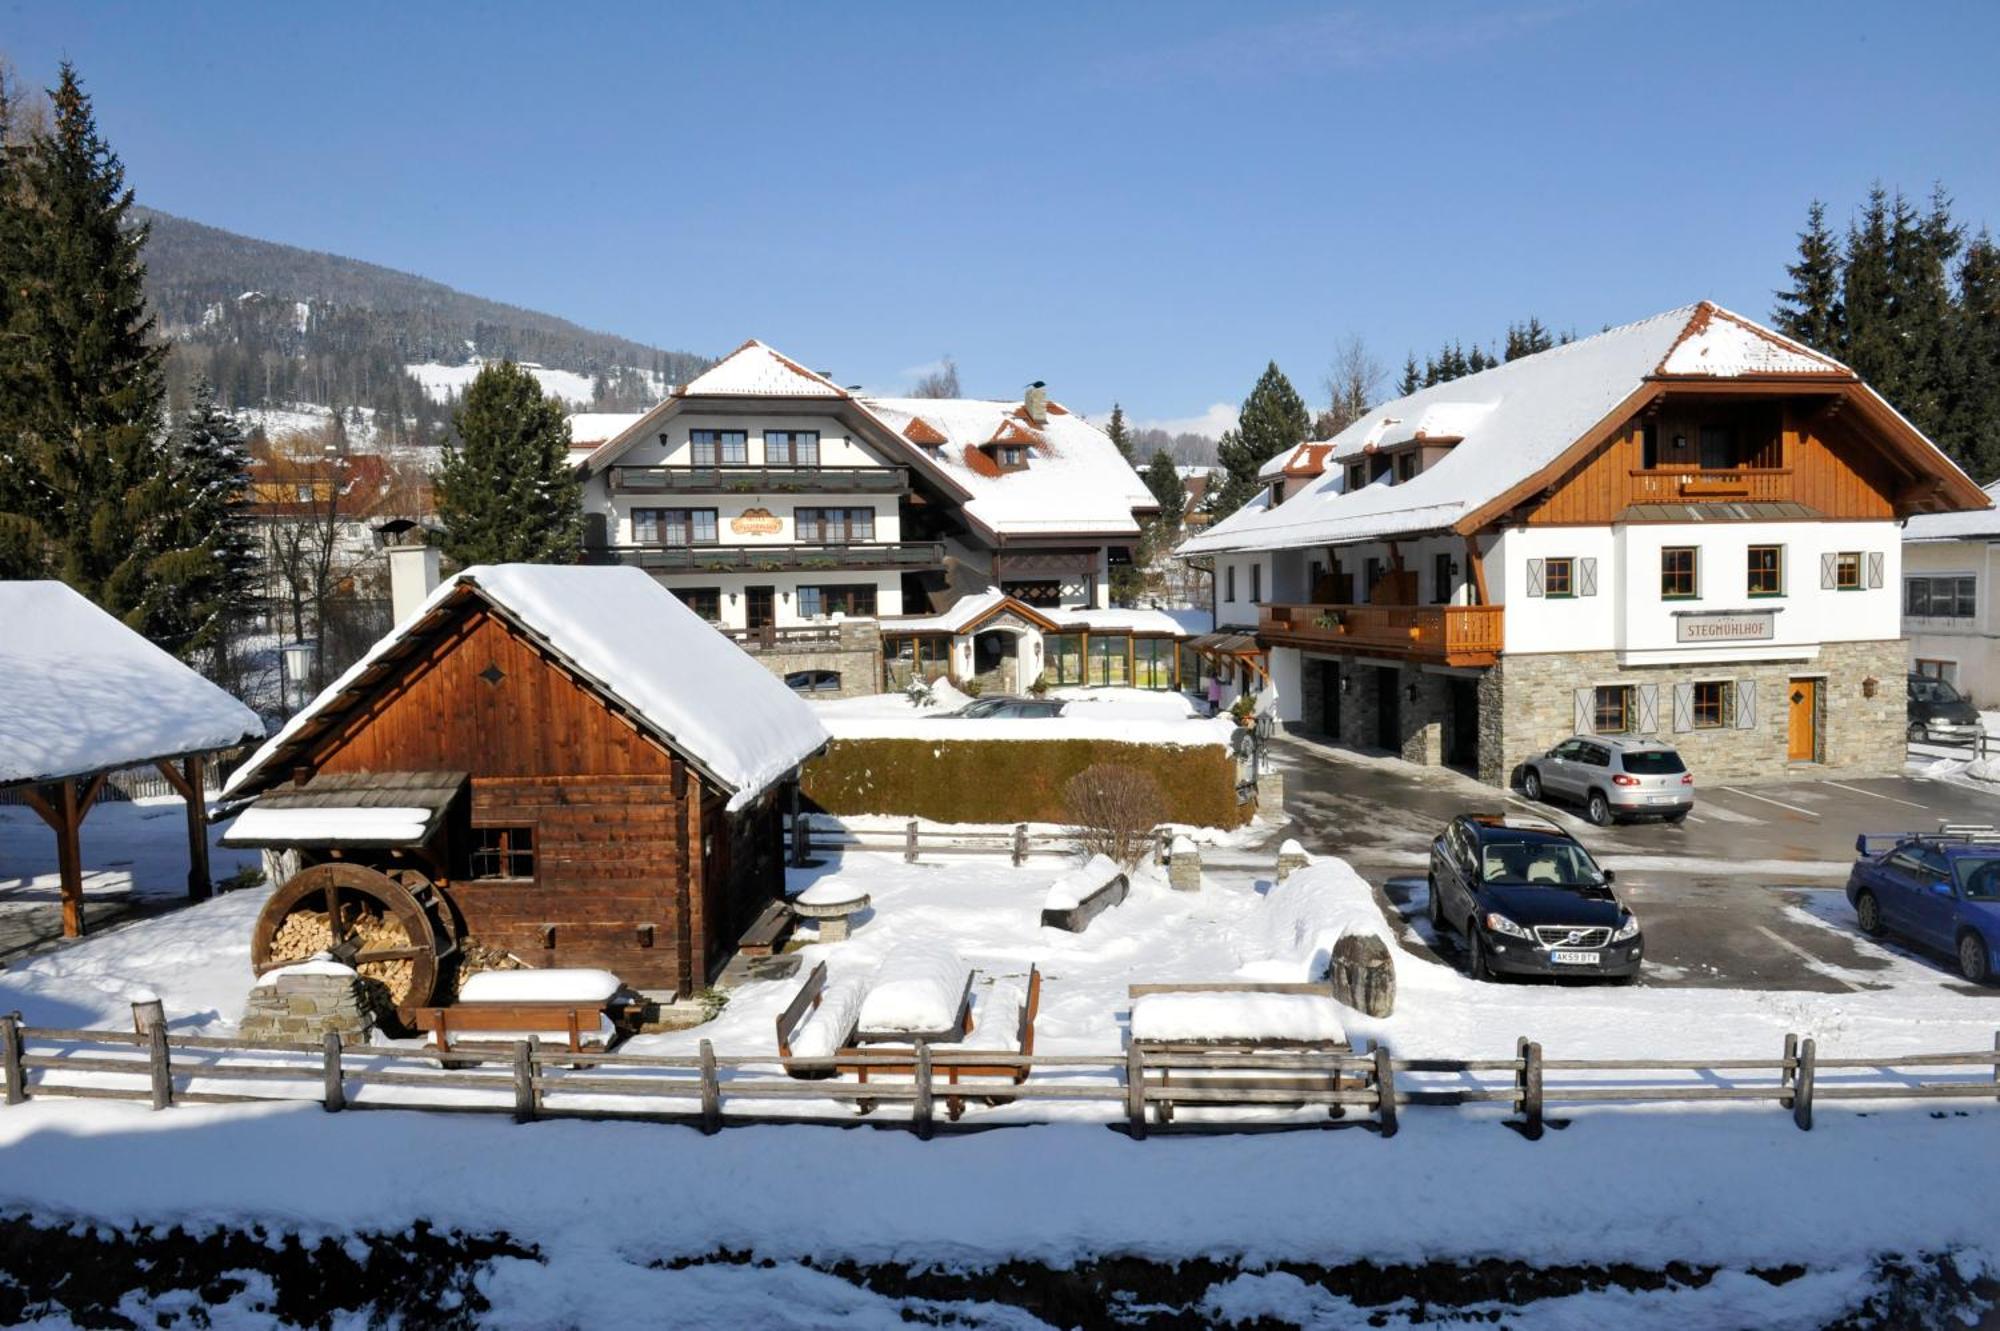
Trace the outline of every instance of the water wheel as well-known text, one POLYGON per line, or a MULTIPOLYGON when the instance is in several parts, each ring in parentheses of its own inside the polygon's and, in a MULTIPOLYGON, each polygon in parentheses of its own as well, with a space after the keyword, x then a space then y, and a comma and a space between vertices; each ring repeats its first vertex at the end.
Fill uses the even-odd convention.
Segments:
POLYGON ((258 974, 326 952, 354 968, 372 990, 378 1010, 394 1009, 406 1025, 410 1010, 432 1004, 439 986, 442 962, 457 951, 446 908, 434 886, 420 873, 401 871, 393 875, 353 863, 336 861, 311 866, 294 875, 273 893, 257 919, 252 942, 252 965, 258 974))

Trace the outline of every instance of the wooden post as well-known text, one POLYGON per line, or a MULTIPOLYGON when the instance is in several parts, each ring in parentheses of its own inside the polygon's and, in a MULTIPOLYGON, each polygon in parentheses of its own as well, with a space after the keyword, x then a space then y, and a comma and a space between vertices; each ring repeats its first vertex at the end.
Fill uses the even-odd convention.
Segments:
POLYGON ((929 1140, 933 1132, 934 1111, 931 1051, 929 1041, 915 1040, 915 1097, 913 1103, 913 1127, 920 1140, 929 1140))
POLYGON ((6 1105, 17 1105, 26 1099, 24 1071, 22 1064, 22 1039, 20 1031, 21 1013, 11 1012, 0 1016, 0 1082, 4 1082, 4 1098, 6 1105))
POLYGON ((702 1131, 706 1135, 712 1135, 719 1131, 721 1124, 721 1113, 719 1084, 716 1061, 712 1043, 709 1039, 702 1039, 699 1046, 700 1062, 702 1131))
POLYGON ((134 1029, 135 1034, 147 1035, 153 1026, 165 1024, 163 1002, 159 998, 154 998, 132 1002, 134 1029))
POLYGON ((1810 1131, 1812 1126, 1816 1052, 1814 1039, 1808 1038, 1801 1043, 1792 1106, 1794 1122, 1801 1130, 1810 1131))
POLYGON ((82 814, 78 806, 76 782, 66 778, 58 783, 55 804, 63 934, 69 938, 82 937, 85 931, 82 891, 79 826, 82 814))
POLYGON ((172 1082, 166 1024, 163 1020, 151 1023, 147 1033, 149 1037, 149 1059, 151 1078, 152 1106, 155 1110, 162 1110, 172 1105, 172 1082))
POLYGON ((339 1112, 346 1107, 342 1061, 342 1044, 337 1032, 327 1031, 323 1040, 323 1107, 328 1112, 339 1112))
POLYGON ((913 863, 917 861, 919 852, 919 821, 913 818, 907 823, 904 856, 906 862, 913 863))
POLYGON ((1028 853, 1028 841, 1027 824, 1018 822, 1013 829, 1012 850, 1012 864, 1018 868, 1024 863, 1028 853))
POLYGON ((1126 1074, 1127 1090, 1127 1109, 1130 1135, 1135 1139, 1144 1139, 1146 1132, 1144 1113, 1145 1088, 1143 1058, 1143 1052, 1137 1040, 1128 1042, 1126 1074))
MULTIPOLYGON (((1795 1080, 1796 1065, 1799 1039, 1796 1033, 1788 1033, 1784 1039, 1780 1086, 1788 1092, 1795 1080)), ((1791 1107, 1793 1096, 1786 1094, 1781 1097, 1781 1103, 1787 1107, 1791 1107)))
POLYGON ((790 863, 794 867, 804 867, 810 853, 810 832, 809 815, 804 814, 799 808, 798 787, 795 783, 792 788, 791 857, 790 863))
POLYGON ((533 1040, 514 1042, 513 1063, 515 1106, 514 1115, 516 1123, 534 1122, 537 1106, 534 1085, 535 1068, 533 1054, 533 1040))
POLYGON ((1386 1047, 1378 1043, 1373 1050, 1378 1097, 1378 1117, 1381 1128, 1381 1135, 1385 1138, 1393 1137, 1398 1130, 1396 1095, 1393 1065, 1389 1052, 1386 1047))
POLYGON ((1476 604, 1486 606, 1491 604, 1483 563, 1476 536, 1468 534, 1465 538, 1465 549, 1474 592, 1476 596, 1476 604))
POLYGON ((1525 1134, 1530 1141, 1542 1139, 1544 1129, 1542 1049, 1538 1042, 1530 1042, 1523 1040, 1523 1106, 1525 1134))
POLYGON ((214 893, 210 867, 204 788, 204 759, 197 755, 185 759, 183 772, 188 788, 185 796, 187 829, 189 844, 189 870, 188 879, 189 899, 197 901, 206 900, 214 893))

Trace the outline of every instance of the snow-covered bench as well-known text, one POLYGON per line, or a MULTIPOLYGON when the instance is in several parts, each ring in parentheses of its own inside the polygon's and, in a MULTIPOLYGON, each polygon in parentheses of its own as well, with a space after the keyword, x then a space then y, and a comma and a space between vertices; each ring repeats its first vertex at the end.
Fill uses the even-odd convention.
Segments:
POLYGON ((483 971, 464 980, 457 1003, 415 1010, 415 1026, 428 1033, 439 1051, 449 1051, 455 1038, 464 1044, 468 1035, 480 1043, 522 1040, 557 1035, 566 1039, 570 1052, 581 1052, 590 1042, 606 1048, 620 1036, 620 1023, 631 1021, 640 1002, 612 972, 587 967, 483 971))
MULTIPOLYGON (((1131 985, 1129 1036, 1157 1078, 1148 1078, 1149 1097, 1156 1100, 1156 1118, 1164 1124, 1173 1118, 1173 1102, 1163 1094, 1174 1087, 1205 1091, 1331 1091, 1361 1089, 1365 1080, 1310 1068, 1230 1069, 1203 1064, 1207 1056, 1221 1054, 1348 1053, 1350 1049, 1339 1006, 1326 984, 1246 982, 1131 985)), ((1330 1116, 1341 1117, 1341 1107, 1330 1105, 1330 1116)), ((1233 1102, 1203 1098, 1203 1105, 1233 1102)))
POLYGON ((827 962, 818 963, 785 1009, 776 1017, 776 1046, 790 1076, 797 1078, 828 1077, 838 1072, 831 1064, 801 1068, 794 1066, 793 1060, 827 1060, 851 1045, 859 1013, 862 989, 852 981, 829 990, 827 962))
POLYGON ((1042 925, 1072 932, 1082 932, 1097 915, 1121 903, 1128 894, 1128 878, 1115 861, 1101 854, 1094 856, 1081 868, 1059 878, 1052 884, 1045 899, 1040 921, 1042 925))

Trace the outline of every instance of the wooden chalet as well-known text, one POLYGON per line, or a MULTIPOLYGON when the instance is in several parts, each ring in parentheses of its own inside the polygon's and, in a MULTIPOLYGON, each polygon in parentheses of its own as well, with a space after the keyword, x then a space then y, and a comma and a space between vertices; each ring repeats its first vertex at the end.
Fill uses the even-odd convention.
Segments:
POLYGON ((403 1011, 451 996, 459 962, 490 949, 533 967, 601 967, 638 990, 690 993, 706 985, 747 925, 782 891, 782 798, 827 736, 808 706, 639 568, 506 565, 469 568, 450 580, 274 737, 229 782, 227 795, 252 801, 226 840, 278 852, 290 871, 258 924, 252 959, 263 970, 326 946, 384 984, 403 1011))
POLYGON ((262 738, 264 725, 249 708, 59 581, 0 582, 0 623, 11 630, 0 642, 0 791, 14 793, 56 833, 64 937, 77 937, 85 931, 81 825, 115 771, 154 766, 186 800, 190 898, 203 899, 211 892, 204 785, 206 769, 214 754, 262 738))

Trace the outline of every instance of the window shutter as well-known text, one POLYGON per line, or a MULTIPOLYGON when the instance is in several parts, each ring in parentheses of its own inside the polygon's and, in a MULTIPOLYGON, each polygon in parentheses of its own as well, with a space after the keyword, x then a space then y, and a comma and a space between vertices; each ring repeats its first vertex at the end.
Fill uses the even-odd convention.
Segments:
POLYGON ((1756 729, 1756 685, 1754 680, 1745 679, 1736 681, 1736 728, 1741 729, 1756 729))
POLYGON ((1693 730, 1692 700, 1694 687, 1692 683, 1678 683, 1673 686, 1673 729, 1677 732, 1687 732, 1693 730))
POLYGON ((1574 689, 1574 733, 1582 735, 1594 734, 1593 728, 1595 693, 1595 688, 1586 687, 1574 689))
POLYGON ((1585 557, 1578 560, 1579 586, 1578 594, 1582 596, 1595 596, 1597 592, 1597 560, 1593 557, 1585 557))
POLYGON ((1880 589, 1884 584, 1884 554, 1880 552, 1869 552, 1866 557, 1867 563, 1867 586, 1871 589, 1880 589))
POLYGON ((1832 590, 1837 588, 1837 553, 1822 553, 1821 560, 1821 585, 1823 590, 1832 590))
POLYGON ((1638 704, 1638 732, 1643 735, 1655 734, 1658 730, 1658 685, 1644 684, 1639 686, 1636 691, 1638 704))
POLYGON ((1527 595, 1531 597, 1542 597, 1545 593, 1545 560, 1538 558, 1530 558, 1527 562, 1528 583, 1527 588, 1527 595))

